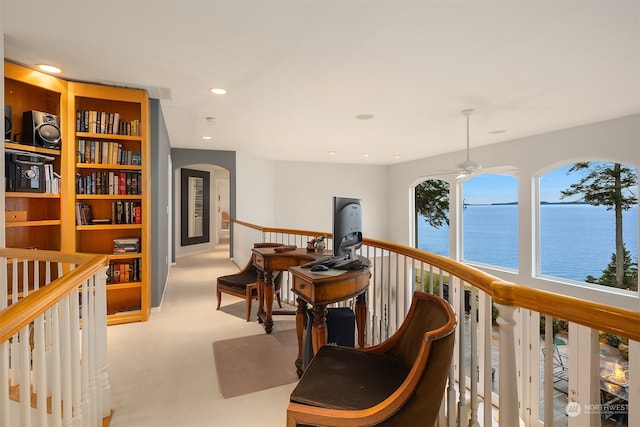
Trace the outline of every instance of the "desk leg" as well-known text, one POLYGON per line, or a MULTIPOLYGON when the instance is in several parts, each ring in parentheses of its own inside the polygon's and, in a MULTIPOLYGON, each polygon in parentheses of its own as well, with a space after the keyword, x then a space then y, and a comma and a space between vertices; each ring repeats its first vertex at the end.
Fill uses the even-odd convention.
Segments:
POLYGON ((295 362, 296 370, 298 377, 301 377, 303 372, 302 366, 303 360, 303 339, 304 329, 306 322, 306 317, 307 303, 303 299, 298 297, 297 299, 298 306, 296 312, 296 329, 298 344, 298 354, 297 358, 295 362))
POLYGON ((366 292, 364 292, 356 297, 356 303, 355 308, 356 322, 358 342, 358 347, 364 349, 365 345, 366 317, 367 315, 366 292))
POLYGON ((328 339, 326 317, 327 313, 326 304, 319 304, 313 306, 313 311, 314 317, 312 329, 312 335, 313 351, 314 355, 318 352, 319 348, 324 345, 328 343, 328 339))
POLYGON ((274 293, 273 272, 268 270, 264 271, 264 305, 265 311, 264 326, 267 333, 271 333, 273 325, 272 312, 273 307, 274 293))
POLYGON ((264 313, 264 288, 263 271, 258 270, 257 277, 257 283, 258 303, 257 316, 259 324, 263 322, 262 317, 264 313))

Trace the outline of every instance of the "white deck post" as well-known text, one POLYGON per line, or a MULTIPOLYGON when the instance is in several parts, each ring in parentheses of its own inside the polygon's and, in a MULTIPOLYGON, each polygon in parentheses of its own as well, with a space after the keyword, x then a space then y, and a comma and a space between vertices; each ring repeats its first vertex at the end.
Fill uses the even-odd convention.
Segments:
POLYGON ((499 316, 497 320, 499 327, 500 351, 499 356, 499 427, 511 427, 519 425, 518 396, 514 330, 515 325, 514 314, 516 307, 496 303, 499 312, 499 316))

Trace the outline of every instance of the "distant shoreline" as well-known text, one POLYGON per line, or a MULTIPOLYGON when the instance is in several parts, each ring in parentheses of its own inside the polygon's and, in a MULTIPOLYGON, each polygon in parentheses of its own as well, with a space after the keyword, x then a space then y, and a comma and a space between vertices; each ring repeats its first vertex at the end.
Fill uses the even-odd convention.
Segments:
MULTIPOLYGON (((464 203, 463 206, 491 206, 518 205, 518 202, 505 202, 499 203, 464 203)), ((541 201, 539 205, 589 205, 589 203, 584 201, 570 202, 555 202, 541 201)))

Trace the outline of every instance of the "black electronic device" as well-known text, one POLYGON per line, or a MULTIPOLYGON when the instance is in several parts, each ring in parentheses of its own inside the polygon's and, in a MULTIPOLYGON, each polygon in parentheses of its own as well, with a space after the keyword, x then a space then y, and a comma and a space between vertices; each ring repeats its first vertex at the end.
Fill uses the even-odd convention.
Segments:
POLYGON ((310 271, 315 272, 328 271, 329 269, 330 268, 322 264, 319 264, 312 267, 311 267, 310 271))
POLYGON ((9 104, 4 106, 5 118, 5 141, 11 141, 12 135, 12 108, 9 104))
POLYGON ((361 247, 363 238, 362 229, 362 212, 361 199, 357 198, 334 196, 333 199, 333 253, 334 257, 344 256, 352 260, 358 259, 355 251, 361 247))
POLYGON ((61 140, 60 121, 57 115, 39 111, 31 110, 23 113, 23 129, 20 142, 22 144, 35 146, 52 149, 60 149, 61 140))
POLYGON ((34 192, 41 193, 45 192, 45 162, 54 160, 53 157, 18 150, 8 149, 5 149, 5 161, 6 191, 15 192, 34 192))

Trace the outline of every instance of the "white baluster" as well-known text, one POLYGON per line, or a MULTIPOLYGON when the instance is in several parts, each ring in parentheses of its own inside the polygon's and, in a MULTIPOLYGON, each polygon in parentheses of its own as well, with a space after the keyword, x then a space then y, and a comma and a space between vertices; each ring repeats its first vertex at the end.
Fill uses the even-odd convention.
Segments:
POLYGON ((19 353, 20 363, 22 367, 20 374, 20 413, 21 425, 26 427, 31 425, 30 383, 30 369, 28 368, 30 364, 30 354, 29 325, 25 325, 19 332, 19 353))
POLYGON ((96 311, 95 315, 96 359, 98 394, 99 414, 101 418, 109 417, 111 410, 111 392, 108 373, 109 362, 108 361, 107 336, 106 288, 106 268, 101 270, 97 275, 96 286, 96 311))
POLYGON ((513 313, 517 307, 499 304, 496 304, 499 312, 499 316, 497 320, 499 327, 500 344, 499 363, 499 427, 513 427, 519 425, 518 401, 517 376, 514 331, 515 323, 513 313))
POLYGON ((75 325, 76 321, 70 314, 70 298, 68 294, 59 303, 59 329, 57 334, 59 342, 60 354, 58 361, 61 373, 60 385, 59 383, 62 408, 62 414, 61 421, 63 426, 71 426, 74 414, 74 409, 72 403, 72 379, 74 367, 72 363, 72 356, 73 354, 71 338, 76 331, 75 325))
POLYGON ((62 404, 61 379, 63 372, 61 365, 61 357, 60 328, 60 304, 56 304, 50 309, 51 315, 50 319, 51 325, 51 371, 50 375, 51 383, 51 402, 52 412, 51 417, 53 425, 57 427, 61 426, 63 414, 62 411, 62 404))
POLYGON ((81 347, 80 340, 80 327, 81 319, 80 300, 81 296, 79 288, 75 288, 70 294, 70 317, 73 321, 69 328, 70 334, 70 349, 71 353, 70 358, 71 362, 72 394, 72 405, 74 412, 81 415, 82 388, 81 375, 81 358, 80 351, 81 347))
POLYGON ((0 425, 5 426, 9 426, 9 373, 9 342, 7 341, 0 343, 0 425))
POLYGON ((37 394, 37 424, 41 426, 46 426, 47 408, 47 377, 46 370, 44 320, 44 313, 34 320, 34 338, 33 361, 34 383, 34 390, 37 394))
POLYGON ((470 376, 471 380, 470 401, 470 414, 469 427, 474 427, 479 426, 477 416, 478 418, 478 390, 479 374, 478 354, 477 331, 477 314, 476 289, 471 287, 469 291, 470 309, 470 376))
MULTIPOLYGON (((465 352, 466 348, 465 325, 465 297, 464 286, 461 280, 456 278, 456 285, 452 286, 453 281, 449 281, 450 285, 449 292, 457 292, 459 296, 457 305, 458 321, 457 329, 458 335, 458 384, 459 392, 458 413, 459 425, 465 425, 468 415, 468 405, 466 401, 466 379, 465 352)), ((470 377, 474 376, 475 367, 471 366, 469 368, 470 377)))

